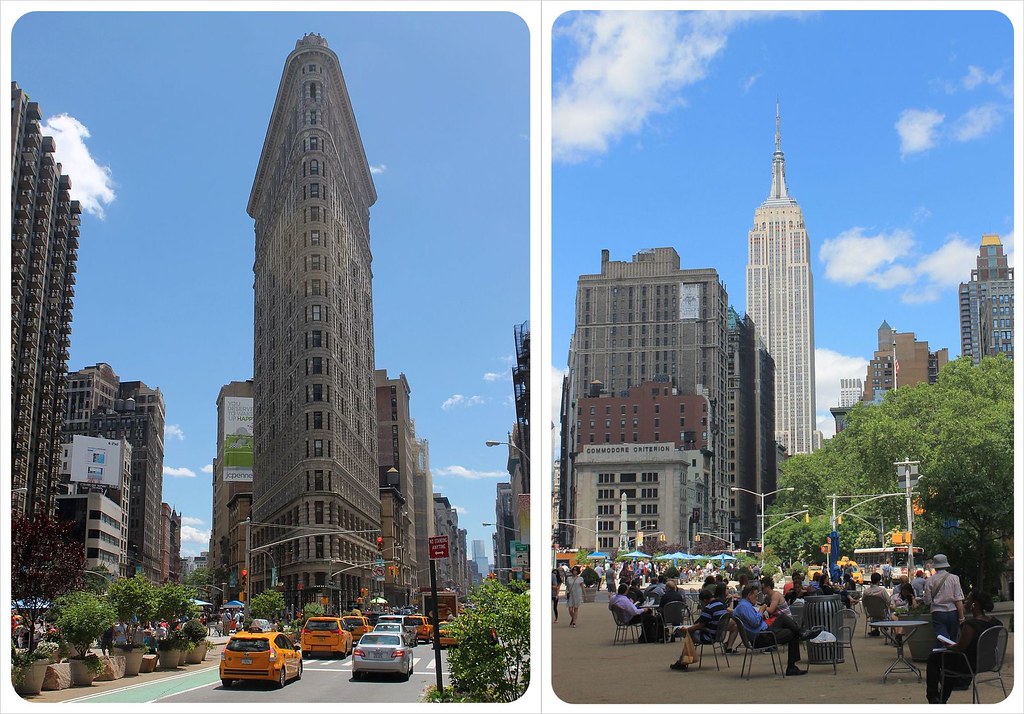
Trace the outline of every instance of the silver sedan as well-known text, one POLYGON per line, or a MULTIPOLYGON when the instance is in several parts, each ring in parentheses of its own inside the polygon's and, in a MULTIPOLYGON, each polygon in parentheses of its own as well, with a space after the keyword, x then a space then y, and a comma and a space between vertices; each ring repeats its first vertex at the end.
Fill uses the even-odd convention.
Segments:
POLYGON ((402 624, 393 622, 379 622, 374 628, 372 632, 378 633, 380 632, 397 634, 401 636, 404 644, 410 647, 415 647, 417 639, 415 631, 405 627, 402 624))
POLYGON ((393 673, 402 675, 407 682, 413 672, 413 650, 406 645, 401 633, 372 632, 362 636, 352 652, 353 679, 360 680, 369 672, 393 673))

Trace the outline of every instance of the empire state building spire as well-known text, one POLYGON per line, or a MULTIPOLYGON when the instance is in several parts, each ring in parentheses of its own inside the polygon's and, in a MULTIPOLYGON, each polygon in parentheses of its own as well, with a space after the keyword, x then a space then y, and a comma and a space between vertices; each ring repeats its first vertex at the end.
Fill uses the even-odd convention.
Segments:
POLYGON ((777 99, 776 116, 775 149, 773 156, 772 183, 768 201, 782 201, 788 203, 796 202, 788 194, 785 176, 785 159, 781 147, 781 130, 780 105, 777 99))

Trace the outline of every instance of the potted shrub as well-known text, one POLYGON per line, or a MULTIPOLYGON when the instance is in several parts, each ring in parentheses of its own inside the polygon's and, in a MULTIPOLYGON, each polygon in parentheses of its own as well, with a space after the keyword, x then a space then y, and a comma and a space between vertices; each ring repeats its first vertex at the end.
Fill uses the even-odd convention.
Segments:
POLYGON ((588 565, 581 572, 584 586, 583 590, 584 602, 594 602, 597 590, 597 585, 600 579, 595 570, 588 565))
POLYGON ((144 643, 135 641, 136 628, 130 625, 133 621, 144 622, 151 620, 156 615, 157 601, 156 587, 140 573, 131 578, 122 578, 111 584, 107 596, 108 600, 113 606, 121 623, 126 623, 126 641, 117 647, 125 657, 125 676, 137 676, 140 670, 143 658, 147 650, 144 643))
POLYGON ((161 669, 173 669, 177 668, 180 658, 180 652, 178 648, 176 639, 172 635, 158 641, 157 646, 159 665, 161 669))
POLYGON ((206 627, 197 619, 191 619, 184 624, 181 629, 181 635, 183 640, 187 640, 191 647, 187 650, 186 663, 191 664, 200 664, 205 658, 208 648, 206 637, 207 631, 206 627))
POLYGON ((183 666, 188 663, 188 654, 195 649, 195 645, 180 629, 173 632, 171 636, 175 642, 176 649, 179 655, 178 666, 183 666))
POLYGON ((50 653, 44 650, 41 646, 32 651, 16 649, 12 640, 12 682, 17 693, 21 695, 38 695, 41 691, 46 669, 50 662, 50 653))
POLYGON ((58 600, 59 612, 55 624, 67 642, 75 648, 77 656, 70 659, 73 684, 81 686, 90 686, 95 677, 102 672, 103 664, 96 655, 90 655, 89 651, 93 643, 104 631, 113 626, 116 619, 116 612, 110 604, 91 593, 82 591, 68 594, 58 600))
POLYGON ((909 649, 911 659, 918 662, 927 661, 932 649, 939 645, 931 622, 930 607, 921 601, 911 607, 906 615, 906 619, 925 621, 924 625, 917 627, 905 641, 905 646, 909 649))

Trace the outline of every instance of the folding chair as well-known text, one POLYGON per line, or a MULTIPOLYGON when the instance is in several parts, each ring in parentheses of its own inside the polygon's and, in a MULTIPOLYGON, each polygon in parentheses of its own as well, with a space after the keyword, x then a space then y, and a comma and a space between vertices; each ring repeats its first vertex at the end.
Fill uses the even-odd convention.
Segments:
MULTIPOLYGON (((849 649, 855 665, 855 670, 859 672, 855 654, 853 650, 853 636, 856 629, 858 616, 854 610, 849 608, 845 608, 836 613, 835 618, 834 633, 837 639, 837 644, 841 649, 849 649)), ((834 675, 836 672, 835 664, 833 661, 834 675)))
POLYGON ((612 644, 619 644, 620 640, 623 644, 637 643, 639 638, 639 634, 642 630, 642 625, 639 623, 625 623, 621 622, 617 611, 612 610, 611 613, 616 626, 615 636, 612 644))
MULTIPOLYGON (((870 629, 870 622, 886 620, 890 619, 891 614, 883 599, 877 596, 867 596, 862 598, 861 602, 865 613, 865 637, 867 637, 870 629)), ((882 634, 889 644, 895 644, 894 635, 882 628, 882 634)))
POLYGON ((662 610, 662 616, 665 629, 665 642, 668 642, 676 626, 683 624, 687 613, 686 607, 686 603, 682 601, 668 602, 662 610))
POLYGON ((799 626, 803 627, 803 615, 805 603, 799 602, 793 602, 790 606, 791 615, 793 619, 799 626))
POLYGON ((715 637, 710 643, 694 642, 700 649, 699 654, 698 669, 700 669, 703 659, 703 650, 705 646, 710 646, 716 662, 716 670, 720 671, 717 651, 720 649, 728 667, 732 667, 729 663, 725 645, 727 639, 730 622, 733 620, 732 615, 726 612, 717 620, 717 628, 715 637))
POLYGON ((783 678, 786 670, 782 667, 781 656, 774 632, 767 630, 767 634, 771 636, 773 643, 756 648, 753 644, 753 640, 742 623, 737 621, 737 627, 744 650, 744 656, 741 666, 741 679, 746 668, 747 673, 746 677, 749 681, 753 660, 753 655, 757 654, 766 653, 770 656, 775 674, 778 675, 781 668, 783 678))
POLYGON ((942 653, 942 667, 940 671, 940 688, 945 685, 947 674, 952 678, 971 677, 972 703, 980 703, 977 687, 978 683, 998 681, 1005 699, 1007 695, 1001 673, 1007 647, 1008 635, 1006 628, 1002 626, 995 626, 987 629, 977 638, 977 664, 973 668, 965 652, 946 651, 942 653), (964 669, 948 669, 947 660, 957 658, 966 663, 968 675, 964 675, 964 669), (992 675, 983 679, 979 679, 983 675, 992 675))

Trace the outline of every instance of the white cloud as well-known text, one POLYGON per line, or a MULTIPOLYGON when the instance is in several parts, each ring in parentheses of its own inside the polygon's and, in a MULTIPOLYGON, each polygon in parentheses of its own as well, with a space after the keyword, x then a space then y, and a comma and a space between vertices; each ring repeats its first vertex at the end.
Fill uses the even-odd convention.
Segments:
POLYGON ((707 75, 711 62, 724 49, 729 30, 739 22, 751 18, 751 14, 738 12, 682 14, 661 12, 613 11, 579 14, 569 25, 557 31, 574 42, 578 58, 569 78, 559 82, 555 88, 552 109, 553 158, 558 161, 576 162, 605 152, 610 144, 626 135, 638 133, 651 114, 661 113, 682 102, 679 90, 700 81, 707 75))
POLYGON ((166 424, 164 430, 165 438, 176 438, 181 441, 185 441, 185 436, 183 430, 178 425, 172 424, 166 424))
POLYGON ((457 513, 461 515, 465 515, 469 513, 469 512, 466 508, 460 507, 462 506, 453 505, 452 507, 456 512, 457 513))
POLYGON ((83 210, 96 216, 102 220, 105 216, 104 207, 114 201, 116 196, 110 167, 99 165, 91 155, 84 141, 92 136, 86 126, 73 117, 66 114, 61 114, 46 119, 41 126, 42 133, 53 137, 56 145, 55 157, 61 165, 61 171, 71 179, 71 197, 81 202, 83 210))
POLYGON ((863 357, 845 355, 826 348, 816 348, 815 353, 815 370, 816 420, 818 428, 827 439, 835 434, 835 421, 829 409, 839 404, 840 380, 854 378, 863 380, 866 376, 869 361, 863 357))
POLYGON ((208 547, 210 538, 210 530, 201 530, 189 525, 184 525, 184 519, 180 534, 180 541, 183 547, 187 543, 193 543, 202 545, 204 550, 208 547))
POLYGON ((986 74, 981 68, 971 65, 968 69, 968 73, 961 81, 962 86, 968 90, 972 90, 982 84, 998 85, 1002 77, 1002 70, 997 70, 990 74, 986 74))
POLYGON ((938 127, 946 117, 935 110, 927 110, 907 109, 901 113, 895 127, 900 137, 901 151, 902 156, 927 150, 935 146, 938 127))
POLYGON ((166 476, 182 478, 195 478, 197 474, 187 467, 179 467, 181 468, 165 466, 163 468, 163 475, 166 476))
POLYGON ((372 175, 378 175, 384 173, 387 169, 387 165, 383 163, 375 166, 371 165, 370 167, 370 171, 372 175))
POLYGON ((843 232, 836 237, 825 241, 819 251, 819 257, 825 264, 826 278, 845 285, 854 285, 865 282, 884 289, 910 283, 915 278, 908 268, 896 264, 897 260, 909 254, 914 242, 910 231, 898 229, 888 233, 882 232, 872 236, 864 235, 864 228, 854 227, 843 232))
POLYGON ((201 525, 205 522, 203 520, 197 517, 186 516, 182 516, 181 519, 183 525, 190 525, 192 526, 201 525))
POLYGON ((468 469, 462 466, 457 465, 453 465, 434 470, 433 474, 437 476, 451 476, 475 480, 497 478, 506 478, 510 475, 505 471, 479 471, 468 469))
POLYGON ((762 73, 756 73, 756 74, 749 76, 744 83, 743 87, 743 91, 748 92, 760 78, 762 75, 762 73))
POLYGON ((955 286, 970 279, 970 271, 975 266, 979 246, 971 244, 958 235, 954 234, 948 238, 947 242, 937 250, 923 257, 918 264, 918 271, 926 277, 930 283, 945 287, 955 286))
POLYGON ((201 469, 202 472, 208 474, 212 474, 213 472, 213 465, 211 464, 206 464, 208 465, 204 465, 201 469))
POLYGON ((443 402, 441 408, 446 411, 458 407, 470 407, 480 405, 485 403, 484 399, 477 395, 467 397, 461 394, 455 394, 443 402))
POLYGON ((491 382, 497 381, 505 377, 507 375, 504 373, 488 372, 483 375, 483 379, 486 381, 491 382))
POLYGON ((956 121, 952 128, 952 134, 955 139, 962 142, 969 141, 983 137, 1000 125, 1004 117, 1003 111, 996 104, 986 104, 973 107, 960 117, 956 121))
POLYGON ((925 221, 931 217, 932 213, 927 207, 922 205, 914 209, 912 216, 912 221, 916 223, 920 223, 925 221))

